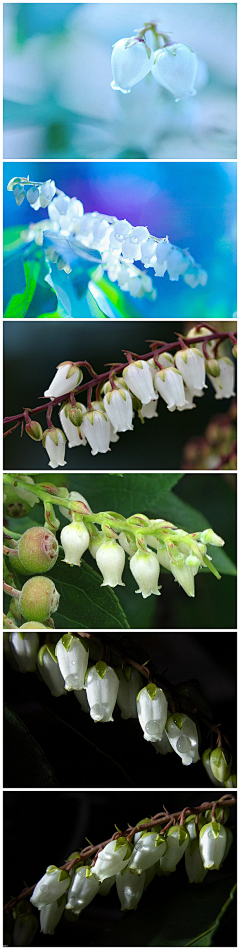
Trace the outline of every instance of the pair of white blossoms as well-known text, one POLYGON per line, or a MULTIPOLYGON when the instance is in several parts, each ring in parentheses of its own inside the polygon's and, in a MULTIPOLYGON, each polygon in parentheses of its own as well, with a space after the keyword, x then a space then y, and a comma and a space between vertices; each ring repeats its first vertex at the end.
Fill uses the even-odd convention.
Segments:
POLYGON ((173 95, 176 101, 197 94, 194 85, 197 69, 197 59, 195 53, 189 46, 182 44, 167 45, 155 53, 147 44, 143 37, 134 37, 120 39, 114 46, 111 61, 113 75, 112 88, 128 94, 132 87, 151 72, 156 81, 173 95))

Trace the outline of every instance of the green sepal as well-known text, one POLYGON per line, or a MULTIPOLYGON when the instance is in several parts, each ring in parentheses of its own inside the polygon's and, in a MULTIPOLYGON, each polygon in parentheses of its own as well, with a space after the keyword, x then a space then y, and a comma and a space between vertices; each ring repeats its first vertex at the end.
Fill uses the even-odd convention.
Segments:
POLYGON ((168 733, 168 729, 170 722, 174 722, 178 729, 181 730, 182 728, 185 715, 180 713, 174 713, 173 715, 169 716, 165 725, 165 729, 168 733))
POLYGON ((149 696, 150 696, 151 700, 154 700, 156 694, 157 688, 156 684, 152 683, 149 683, 146 688, 149 696))
MULTIPOLYGON (((229 813, 229 808, 224 808, 224 809, 220 806, 216 808, 215 809, 215 818, 214 820, 223 824, 228 820, 230 812, 229 813), (223 813, 223 818, 221 818, 221 817, 223 813)), ((205 818, 208 823, 211 821, 211 809, 208 809, 205 813, 205 818)))
POLYGON ((19 631, 18 632, 19 636, 22 641, 24 641, 24 638, 25 634, 19 631))
POLYGON ((132 667, 129 665, 125 665, 122 670, 124 677, 127 683, 130 681, 132 673, 132 667))
POLYGON ((44 644, 40 649, 38 653, 38 662, 40 666, 43 666, 43 655, 46 650, 57 665, 57 658, 55 654, 55 649, 54 644, 50 643, 46 644, 44 644))
POLYGON ((107 668, 107 664, 103 661, 98 661, 95 666, 95 667, 100 678, 103 679, 105 675, 107 668))
POLYGON ((189 838, 188 832, 187 831, 182 824, 181 826, 180 824, 178 831, 178 842, 180 847, 185 842, 186 838, 189 838))
MULTIPOLYGON (((148 818, 145 818, 137 823, 136 827, 140 830, 139 826, 142 825, 143 825, 147 823, 151 820, 151 817, 146 817, 148 818)), ((142 834, 146 833, 147 832, 142 832, 142 834)))
POLYGON ((160 844, 165 842, 165 838, 164 837, 160 832, 157 836, 155 844, 155 847, 158 847, 160 844))
POLYGON ((87 640, 83 639, 80 637, 77 638, 81 644, 84 648, 87 653, 89 652, 89 648, 87 640))
POLYGON ((211 822, 212 830, 215 838, 217 838, 219 834, 221 827, 220 823, 214 820, 214 821, 211 822))
POLYGON ((58 872, 59 868, 56 866, 53 865, 49 866, 46 872, 48 874, 50 874, 56 871, 57 870, 58 872))
POLYGON ((69 878, 69 876, 68 872, 64 870, 60 870, 59 877, 58 876, 58 881, 60 882, 69 878))
POLYGON ((69 649, 73 639, 73 635, 71 633, 67 633, 62 636, 61 641, 63 645, 67 653, 69 649))
MULTIPOLYGON (((122 836, 117 839, 116 840, 114 848, 114 852, 118 850, 122 847, 128 844, 127 839, 124 837, 122 836)), ((130 853, 131 855, 131 850, 130 853)))
POLYGON ((215 567, 212 562, 207 555, 203 555, 203 563, 214 575, 217 579, 221 579, 221 576, 215 567))

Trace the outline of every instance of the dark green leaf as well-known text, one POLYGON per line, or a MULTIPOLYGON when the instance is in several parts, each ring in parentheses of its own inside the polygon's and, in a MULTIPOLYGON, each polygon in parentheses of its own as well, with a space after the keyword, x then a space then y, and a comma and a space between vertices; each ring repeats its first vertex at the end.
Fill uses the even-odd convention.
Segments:
POLYGON ((121 607, 117 597, 112 589, 107 587, 101 588, 102 576, 96 572, 82 559, 81 568, 69 566, 58 561, 51 573, 51 578, 55 583, 60 595, 59 610, 54 615, 55 627, 61 629, 108 629, 129 628, 128 620, 121 607))

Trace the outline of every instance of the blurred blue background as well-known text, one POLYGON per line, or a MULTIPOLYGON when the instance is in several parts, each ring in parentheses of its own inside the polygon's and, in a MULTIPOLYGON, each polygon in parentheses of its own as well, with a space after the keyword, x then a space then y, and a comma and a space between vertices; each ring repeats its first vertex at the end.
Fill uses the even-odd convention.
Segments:
POLYGON ((63 158, 217 158, 236 158, 236 3, 97 3, 4 3, 4 157, 9 158, 63 158), (150 74, 133 88, 130 95, 125 96, 110 89, 112 45, 121 38, 130 36, 146 22, 152 20, 160 22, 161 29, 170 35, 170 42, 180 42, 192 47, 198 56, 198 71, 196 79, 197 96, 175 103, 173 96, 159 85, 150 74))
MULTIPOLYGON (((236 309, 236 162, 230 162, 84 162, 20 162, 4 162, 4 227, 20 225, 24 228, 30 223, 48 217, 47 211, 34 212, 25 199, 21 207, 17 207, 12 193, 7 191, 7 183, 13 177, 30 175, 30 180, 41 181, 52 178, 60 189, 72 197, 77 196, 83 203, 85 212, 95 210, 122 218, 126 217, 133 225, 146 225, 151 233, 160 237, 168 234, 171 242, 183 248, 189 248, 196 261, 208 272, 208 282, 205 287, 189 288, 180 277, 179 282, 170 282, 167 276, 155 279, 154 284, 158 292, 156 301, 130 299, 137 315, 154 318, 205 319, 230 319, 236 309)), ((84 311, 84 297, 80 304, 81 310, 75 316, 89 316, 89 312, 84 311)))

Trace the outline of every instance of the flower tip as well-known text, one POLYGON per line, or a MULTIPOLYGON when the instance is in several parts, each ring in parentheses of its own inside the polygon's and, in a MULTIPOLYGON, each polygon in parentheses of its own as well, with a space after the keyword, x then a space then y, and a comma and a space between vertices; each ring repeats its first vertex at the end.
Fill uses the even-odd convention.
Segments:
POLYGON ((110 86, 116 91, 121 91, 123 94, 127 94, 131 92, 131 89, 124 89, 116 84, 114 80, 110 83, 110 86))

